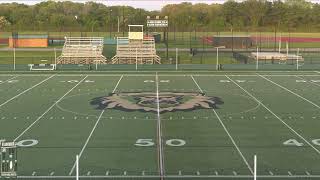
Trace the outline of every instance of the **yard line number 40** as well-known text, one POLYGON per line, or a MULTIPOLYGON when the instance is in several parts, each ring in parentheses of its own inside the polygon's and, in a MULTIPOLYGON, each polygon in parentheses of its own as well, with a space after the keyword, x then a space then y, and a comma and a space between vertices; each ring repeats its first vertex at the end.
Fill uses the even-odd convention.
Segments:
MULTIPOLYGON (((297 141, 299 140, 294 139, 290 139, 282 143, 287 146, 297 146, 299 147, 304 146, 304 143, 297 141)), ((314 145, 320 146, 320 139, 315 139, 311 141, 314 145)))
MULTIPOLYGON (((142 147, 146 147, 153 146, 155 145, 155 141, 154 143, 153 139, 138 139, 134 145, 137 146, 142 147)), ((186 143, 186 141, 181 139, 170 139, 165 141, 166 145, 176 147, 184 146, 186 143)))

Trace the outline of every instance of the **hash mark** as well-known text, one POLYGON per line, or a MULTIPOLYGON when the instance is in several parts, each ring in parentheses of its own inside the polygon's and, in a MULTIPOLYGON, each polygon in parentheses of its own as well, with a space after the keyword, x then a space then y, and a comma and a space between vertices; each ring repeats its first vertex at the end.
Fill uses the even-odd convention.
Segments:
POLYGON ((292 174, 289 170, 288 172, 289 176, 292 176, 292 174))
POLYGON ((272 176, 275 174, 271 171, 269 171, 269 174, 272 176))
POLYGON ((312 175, 307 171, 304 172, 309 176, 312 175))
POLYGON ((233 171, 234 176, 237 176, 237 172, 235 171, 233 171))

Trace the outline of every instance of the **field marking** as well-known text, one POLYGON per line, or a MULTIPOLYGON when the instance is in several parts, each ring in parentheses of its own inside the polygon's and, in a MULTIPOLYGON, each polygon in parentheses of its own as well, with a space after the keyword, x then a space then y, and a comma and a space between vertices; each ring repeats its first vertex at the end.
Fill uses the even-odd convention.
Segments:
MULTIPOLYGON (((222 121, 220 117, 214 108, 211 108, 212 112, 213 111, 215 115, 218 119, 223 128, 229 137, 233 144, 236 149, 243 160, 244 162, 247 166, 251 173, 254 174, 254 172, 252 168, 244 156, 240 149, 231 135, 225 125, 222 121)), ((203 92, 203 91, 196 81, 193 77, 192 75, 191 77, 193 81, 197 86, 201 92, 202 94, 203 92)))
POLYGON ((118 81, 115 87, 112 92, 113 94, 115 92, 119 84, 123 77, 123 74, 118 81))
POLYGON ((161 121, 160 112, 160 108, 159 91, 159 85, 158 78, 158 74, 156 71, 156 88, 157 106, 157 127, 158 145, 158 159, 159 163, 160 173, 161 180, 162 180, 164 175, 164 159, 163 150, 162 133, 161 121))
POLYGON ((320 86, 320 84, 318 84, 312 81, 307 80, 301 77, 296 75, 296 77, 302 79, 300 80, 308 81, 306 82, 311 83, 317 86, 320 86))
POLYGON ((297 132, 289 125, 278 116, 271 110, 259 100, 245 89, 239 85, 239 84, 234 81, 229 77, 226 75, 227 78, 237 86, 250 96, 258 102, 261 103, 262 106, 267 110, 280 121, 284 125, 289 129, 295 134, 299 137, 307 144, 312 148, 319 154, 320 154, 320 151, 309 142, 301 135, 297 132))
POLYGON ((20 75, 17 75, 13 77, 1 82, 0 83, 1 84, 5 83, 9 81, 18 77, 20 75))
POLYGON ((51 75, 51 76, 45 79, 29 88, 18 94, 4 102, 5 103, 0 104, 0 108, 9 102, 15 99, 21 95, 29 91, 43 83, 50 79, 54 76, 56 75, 51 75))
MULTIPOLYGON (((98 124, 99 123, 102 116, 105 111, 106 110, 102 110, 99 117, 98 118, 95 124, 88 137, 79 154, 77 155, 79 155, 79 159, 80 159, 86 147, 89 142, 89 139, 90 141, 92 135, 96 128, 98 124)), ((70 176, 73 172, 76 166, 76 161, 75 161, 69 173, 70 176)))
POLYGON ((279 84, 261 75, 259 75, 259 76, 275 85, 276 85, 281 88, 291 93, 292 94, 293 94, 302 99, 308 102, 313 105, 319 109, 320 109, 320 106, 313 102, 309 100, 294 92, 283 86, 282 86, 279 84))
MULTIPOLYGON (((165 175, 164 178, 213 178, 211 179, 220 178, 232 178, 230 179, 237 178, 244 178, 248 179, 249 178, 253 178, 253 175, 202 175, 165 175)), ((149 178, 160 178, 160 176, 156 175, 143 175, 131 176, 125 175, 127 176, 121 175, 112 175, 114 176, 108 175, 100 176, 96 175, 98 176, 79 176, 79 178, 84 178, 84 179, 88 178, 93 179, 100 179, 119 178, 123 179, 142 178, 140 179, 149 178)), ((320 178, 320 175, 295 175, 291 176, 285 175, 257 175, 257 178, 272 178, 270 179, 281 178, 287 179, 291 178, 293 179, 302 178, 320 178)), ((18 179, 46 179, 74 179, 77 177, 75 176, 18 176, 18 179)))
MULTIPOLYGON (((131 73, 125 74, 118 72, 118 74, 92 74, 88 73, 74 74, 56 74, 56 76, 63 77, 76 77, 80 76, 87 75, 90 77, 117 77, 121 75, 128 76, 139 77, 143 77, 148 76, 153 77, 155 72, 151 71, 145 74, 141 73, 142 74, 137 73, 133 74, 131 73)), ((185 74, 182 73, 184 72, 178 73, 172 73, 168 72, 168 74, 158 74, 159 78, 161 76, 183 77, 191 75, 195 76, 212 77, 223 77, 227 74, 207 74, 201 73, 185 72, 185 74)), ((277 77, 289 77, 298 75, 296 74, 263 74, 263 76, 270 77, 274 76, 277 77)), ((19 76, 24 77, 34 77, 48 75, 53 75, 51 74, 19 74, 19 76)), ((228 76, 251 77, 249 76, 255 77, 259 76, 256 74, 228 74, 228 76)), ((319 77, 320 75, 318 74, 297 74, 301 76, 319 77)), ((251 72, 254 73, 256 72, 251 72)), ((11 75, 12 76, 15 74, 11 75)), ((4 75, 7 76, 9 75, 4 75)))
MULTIPOLYGON (((105 111, 106 110, 102 110, 95 124, 88 137, 79 154, 78 153, 79 157, 79 161, 85 149, 91 138, 91 137, 95 130, 97 126, 100 121, 101 118, 105 111)), ((119 84, 123 77, 123 74, 118 81, 115 87, 112 92, 113 93, 115 92, 119 84)), ((69 177, 72 174, 76 166, 76 161, 75 161, 69 173, 69 177)))
POLYGON ((50 106, 44 113, 40 116, 31 124, 18 136, 14 139, 14 143, 17 140, 25 133, 35 124, 46 114, 58 103, 67 95, 74 89, 82 82, 88 77, 86 76, 74 86, 61 97, 50 106))
POLYGON ((192 75, 191 76, 191 77, 193 81, 196 85, 200 91, 202 94, 203 92, 203 91, 196 81, 192 75))

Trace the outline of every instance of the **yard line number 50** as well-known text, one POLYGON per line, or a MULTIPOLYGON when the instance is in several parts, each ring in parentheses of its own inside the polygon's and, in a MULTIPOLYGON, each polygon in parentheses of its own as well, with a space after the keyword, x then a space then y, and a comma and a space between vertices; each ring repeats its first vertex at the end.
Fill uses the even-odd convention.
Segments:
MULTIPOLYGON (((146 147, 153 146, 155 145, 155 141, 154 143, 153 139, 138 139, 134 145, 137 146, 142 147, 146 147)), ((170 139, 165 141, 166 145, 176 147, 184 146, 186 143, 186 141, 181 139, 170 139)))

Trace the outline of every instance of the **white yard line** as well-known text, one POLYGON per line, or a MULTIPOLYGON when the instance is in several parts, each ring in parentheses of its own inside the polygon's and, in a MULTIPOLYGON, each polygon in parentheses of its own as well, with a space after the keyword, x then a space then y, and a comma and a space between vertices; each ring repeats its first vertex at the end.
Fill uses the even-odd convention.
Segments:
POLYGON ((123 77, 123 74, 118 81, 115 87, 112 92, 113 94, 115 92, 119 84, 123 77))
POLYGON ((160 108, 159 91, 159 85, 158 78, 158 74, 156 71, 156 88, 157 106, 157 127, 158 145, 158 158, 159 162, 160 174, 161 179, 163 179, 164 173, 164 157, 163 150, 162 133, 161 121, 160 112, 160 108))
MULTIPOLYGON (((215 115, 218 119, 224 130, 227 134, 229 138, 233 144, 236 149, 243 160, 244 162, 247 166, 251 173, 254 174, 254 172, 252 168, 244 156, 240 149, 231 135, 223 122, 218 114, 214 108, 212 108, 212 112, 213 111, 215 115)), ((203 91, 196 81, 193 77, 192 75, 191 77, 193 81, 197 86, 199 90, 200 90, 202 94, 203 92, 203 91)))
MULTIPOLYGON (((106 110, 102 110, 97 120, 88 137, 79 154, 78 153, 79 157, 79 161, 81 157, 91 138, 91 137, 93 134, 96 128, 99 123, 101 118, 105 111, 106 110)), ((119 84, 123 77, 123 74, 118 81, 115 87, 112 92, 113 93, 115 92, 119 84)), ((69 173, 70 177, 71 176, 76 166, 76 161, 75 161, 69 173)))
POLYGON ((307 82, 315 85, 320 87, 320 84, 318 84, 314 82, 307 80, 299 76, 296 76, 296 77, 301 79, 302 80, 307 81, 307 82))
POLYGON ((193 81, 196 85, 200 91, 202 94, 203 92, 203 91, 196 81, 192 75, 191 76, 191 77, 193 81))
MULTIPOLYGON (((179 179, 188 178, 203 178, 205 179, 210 178, 215 179, 228 178, 226 179, 245 178, 243 179, 253 178, 253 176, 251 175, 236 175, 238 176, 232 175, 168 175, 163 177, 168 178, 175 178, 179 179)), ((159 176, 147 175, 142 176, 140 175, 136 176, 112 175, 114 176, 109 175, 107 176, 79 176, 79 178, 90 179, 112 179, 116 178, 127 179, 131 179, 135 178, 138 179, 160 178, 159 176)), ((305 178, 309 179, 314 178, 320 178, 320 175, 309 175, 311 176, 305 175, 295 175, 291 176, 285 175, 257 175, 257 178, 267 178, 276 179, 274 178, 282 179, 280 178, 287 179, 292 179, 305 178)), ((73 176, 19 176, 16 178, 21 179, 74 179, 77 177, 73 176)))
POLYGON ((15 76, 6 80, 2 82, 0 82, 0 84, 6 83, 7 82, 18 77, 18 76, 19 75, 15 76))
POLYGON ((307 144, 319 154, 320 154, 320 151, 307 140, 301 135, 296 131, 289 125, 278 116, 265 105, 259 100, 245 89, 239 85, 239 84, 234 81, 229 77, 226 75, 227 78, 237 86, 241 89, 247 94, 251 97, 257 102, 259 103, 274 116, 284 125, 295 134, 299 137, 307 144))
MULTIPOLYGON (((102 116, 105 111, 106 110, 102 110, 102 113, 101 111, 100 115, 97 120, 87 139, 80 152, 78 155, 79 155, 79 159, 80 159, 85 149, 91 138, 91 137, 95 130, 98 124, 99 123, 102 116)), ((74 164, 69 173, 69 175, 73 175, 72 174, 76 166, 76 162, 74 162, 74 164)))
POLYGON ((285 90, 298 97, 313 105, 319 109, 320 109, 320 106, 313 102, 307 99, 296 93, 281 85, 261 75, 259 75, 259 76, 275 85, 285 90))
POLYGON ((45 79, 29 88, 18 94, 4 102, 5 103, 0 104, 0 108, 9 102, 15 99, 21 95, 29 91, 43 83, 50 79, 54 76, 56 75, 51 75, 51 76, 45 79))
POLYGON ((19 135, 13 140, 15 141, 17 140, 24 134, 35 124, 46 114, 58 103, 67 95, 74 89, 82 82, 88 77, 86 76, 74 86, 67 92, 61 97, 50 106, 44 113, 40 116, 31 124, 19 135))

